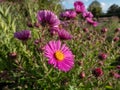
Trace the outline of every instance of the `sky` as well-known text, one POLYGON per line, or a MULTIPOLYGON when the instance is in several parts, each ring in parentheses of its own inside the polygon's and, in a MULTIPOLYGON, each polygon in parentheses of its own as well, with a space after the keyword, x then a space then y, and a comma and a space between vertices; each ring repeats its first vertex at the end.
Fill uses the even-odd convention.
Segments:
MULTIPOLYGON (((103 12, 105 12, 106 14, 106 12, 111 5, 116 4, 120 6, 120 0, 96 0, 99 1, 102 7, 103 12)), ((76 0, 63 0, 62 5, 63 5, 65 9, 69 9, 74 7, 73 4, 75 1, 78 1, 76 0)), ((95 0, 79 0, 82 1, 85 5, 87 9, 88 7, 92 2, 93 1, 95 0)))

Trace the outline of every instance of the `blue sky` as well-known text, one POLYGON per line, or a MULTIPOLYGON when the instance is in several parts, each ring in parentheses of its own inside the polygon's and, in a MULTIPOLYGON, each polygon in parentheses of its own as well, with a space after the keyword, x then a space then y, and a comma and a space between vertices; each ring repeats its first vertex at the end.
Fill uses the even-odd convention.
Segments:
MULTIPOLYGON (((101 4, 103 12, 106 12, 109 7, 113 4, 116 4, 120 6, 120 0, 96 0, 99 1, 101 4)), ((77 0, 63 0, 62 5, 65 7, 63 8, 70 9, 68 8, 73 8, 73 3, 77 0)), ((95 1, 93 0, 80 0, 85 4, 86 8, 90 5, 92 1, 95 1)))

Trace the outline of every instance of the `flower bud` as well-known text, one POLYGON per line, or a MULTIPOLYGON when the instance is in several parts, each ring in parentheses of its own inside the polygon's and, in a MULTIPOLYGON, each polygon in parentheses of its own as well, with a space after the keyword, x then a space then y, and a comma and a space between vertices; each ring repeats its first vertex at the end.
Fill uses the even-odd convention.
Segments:
POLYGON ((79 75, 80 78, 85 78, 85 73, 82 71, 79 75))
POLYGON ((98 77, 103 75, 103 72, 101 68, 97 68, 93 70, 92 73, 95 77, 98 77))
POLYGON ((107 28, 103 28, 101 31, 103 33, 105 33, 109 30, 107 28))
POLYGON ((17 57, 17 53, 16 52, 12 52, 8 54, 8 57, 11 59, 16 59, 17 57))
POLYGON ((101 60, 105 60, 107 58, 107 54, 103 53, 100 53, 98 56, 99 59, 101 60))

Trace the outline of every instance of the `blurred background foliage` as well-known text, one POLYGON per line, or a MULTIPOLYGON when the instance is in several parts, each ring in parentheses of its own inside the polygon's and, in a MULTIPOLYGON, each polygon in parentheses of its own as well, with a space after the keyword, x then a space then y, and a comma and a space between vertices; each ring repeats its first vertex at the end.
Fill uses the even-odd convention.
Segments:
MULTIPOLYGON (((24 24, 25 23, 24 25, 26 25, 26 23, 32 22, 32 23, 36 22, 36 12, 40 11, 38 10, 43 10, 45 9, 50 10, 55 12, 53 13, 59 14, 62 9, 63 9, 61 4, 61 0, 3 0, 0 4, 1 7, 6 7, 7 10, 7 7, 11 7, 10 10, 11 14, 12 12, 12 17, 17 18, 15 19, 20 20, 21 23, 21 20, 24 24)), ((19 23, 18 28, 20 28, 20 30, 23 26, 22 27, 19 23)))

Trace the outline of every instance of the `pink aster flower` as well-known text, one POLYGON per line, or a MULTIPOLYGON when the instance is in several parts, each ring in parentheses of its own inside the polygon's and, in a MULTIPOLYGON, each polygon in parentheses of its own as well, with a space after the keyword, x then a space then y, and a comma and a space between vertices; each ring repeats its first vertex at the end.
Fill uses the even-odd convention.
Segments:
POLYGON ((76 13, 74 10, 68 10, 64 12, 62 12, 60 16, 63 18, 70 19, 75 18, 77 14, 76 13))
POLYGON ((85 18, 93 18, 93 14, 91 12, 87 11, 86 11, 82 13, 82 16, 85 18))
POLYGON ((14 37, 20 40, 25 41, 29 39, 30 37, 31 39, 31 31, 29 30, 24 30, 22 31, 16 32, 14 33, 14 37))
POLYGON ((63 40, 68 40, 72 39, 72 35, 70 33, 63 29, 61 29, 57 31, 58 33, 59 38, 63 40))
POLYGON ((95 21, 94 21, 92 25, 95 27, 98 26, 99 23, 95 21))
POLYGON ((85 11, 85 7, 83 3, 84 2, 79 1, 75 1, 77 2, 74 2, 74 7, 77 13, 83 13, 85 11))
POLYGON ((45 46, 44 51, 45 56, 48 58, 48 63, 52 65, 56 68, 62 71, 66 72, 72 69, 72 68, 74 64, 74 56, 70 50, 66 45, 66 44, 61 45, 61 42, 59 41, 51 41, 45 46))
POLYGON ((86 20, 87 22, 95 27, 98 25, 98 22, 92 20, 94 19, 91 18, 86 18, 86 20))
POLYGON ((60 20, 58 19, 57 15, 56 15, 52 12, 48 10, 42 10, 37 13, 37 18, 39 22, 39 24, 40 22, 42 26, 46 26, 47 25, 51 27, 56 27, 60 24, 60 20))

